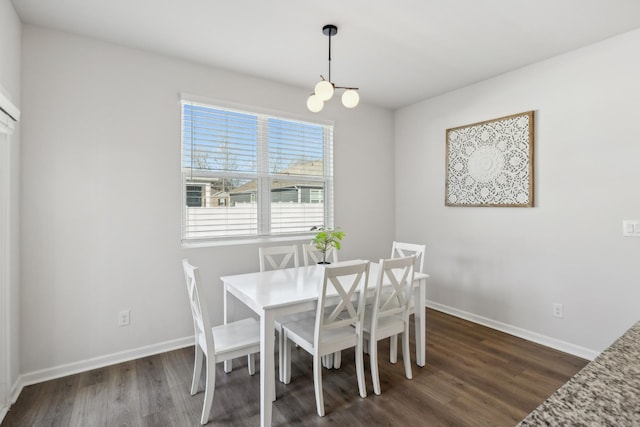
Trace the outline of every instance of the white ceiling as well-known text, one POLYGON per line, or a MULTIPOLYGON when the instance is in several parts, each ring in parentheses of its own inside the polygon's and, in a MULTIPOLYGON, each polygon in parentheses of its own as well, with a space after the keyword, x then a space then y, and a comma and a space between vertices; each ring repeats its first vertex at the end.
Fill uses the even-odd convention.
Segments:
POLYGON ((11 0, 24 23, 53 28, 201 63, 312 90, 320 75, 327 77, 328 38, 321 33, 324 24, 338 25, 338 34, 332 38, 332 79, 338 86, 360 86, 361 101, 393 109, 408 105, 601 40, 640 27, 640 0, 320 0, 316 1, 304 0, 11 0))

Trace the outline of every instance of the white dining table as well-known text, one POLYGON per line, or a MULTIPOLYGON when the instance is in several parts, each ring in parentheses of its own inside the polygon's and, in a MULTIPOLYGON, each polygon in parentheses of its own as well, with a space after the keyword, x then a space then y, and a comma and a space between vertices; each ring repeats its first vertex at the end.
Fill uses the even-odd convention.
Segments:
MULTIPOLYGON (((262 272, 224 276, 220 278, 224 285, 224 323, 234 321, 235 305, 234 297, 260 316, 260 405, 261 411, 260 416, 261 426, 271 426, 272 416, 272 402, 275 398, 275 369, 274 320, 284 315, 316 309, 320 285, 323 279, 324 267, 320 265, 315 265, 262 272)), ((416 362, 418 366, 425 366, 426 340, 425 293, 427 274, 416 272, 414 278, 414 304, 416 344, 416 362)), ((374 290, 379 268, 378 263, 370 263, 368 288, 374 290)), ((230 360, 225 365, 225 372, 230 372, 232 368, 230 360)))

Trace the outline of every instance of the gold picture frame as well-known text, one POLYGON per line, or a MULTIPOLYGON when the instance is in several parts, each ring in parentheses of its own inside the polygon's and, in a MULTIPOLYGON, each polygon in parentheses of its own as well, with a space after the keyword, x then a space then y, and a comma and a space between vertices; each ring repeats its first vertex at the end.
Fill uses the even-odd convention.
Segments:
POLYGON ((534 207, 534 111, 529 111, 446 130, 446 161, 445 206, 486 207, 534 207))

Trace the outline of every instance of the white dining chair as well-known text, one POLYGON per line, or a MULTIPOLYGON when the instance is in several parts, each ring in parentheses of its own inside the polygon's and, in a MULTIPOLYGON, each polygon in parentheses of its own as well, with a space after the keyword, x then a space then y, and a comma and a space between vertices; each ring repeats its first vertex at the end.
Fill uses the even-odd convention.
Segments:
MULTIPOLYGON (((285 245, 283 246, 259 247, 259 262, 260 272, 276 270, 294 267, 299 267, 298 245, 285 245)), ((283 325, 288 322, 294 322, 306 317, 312 316, 313 313, 306 312, 304 313, 296 313, 276 318, 274 322, 276 332, 278 333, 279 372, 279 381, 284 382, 283 372, 284 354, 284 339, 282 329, 283 325)))
POLYGON ((318 416, 325 416, 322 380, 322 357, 348 348, 355 347, 356 372, 360 397, 366 397, 364 376, 362 323, 364 318, 365 298, 365 289, 368 281, 369 261, 351 261, 325 267, 315 318, 307 318, 297 322, 284 324, 285 370, 285 384, 289 384, 291 377, 291 342, 295 343, 313 356, 313 373, 317 410, 318 416), (335 300, 332 294, 337 291, 337 305, 333 306, 335 300), (331 296, 331 303, 327 302, 331 296))
POLYGON ((207 307, 203 300, 203 294, 200 287, 198 268, 190 264, 186 258, 182 262, 194 325, 195 353, 194 369, 190 393, 194 396, 198 391, 203 362, 206 364, 206 377, 204 403, 200 422, 204 425, 209 421, 215 389, 216 372, 215 367, 217 363, 248 355, 248 370, 252 376, 255 372, 255 354, 260 352, 260 324, 256 319, 249 318, 218 326, 212 327, 207 307))
POLYGON ((368 349, 372 379, 375 394, 380 395, 380 386, 377 351, 377 342, 382 339, 401 335, 405 374, 408 379, 412 379, 409 344, 409 318, 411 311, 412 290, 414 273, 415 255, 409 257, 381 260, 378 275, 376 279, 376 286, 373 306, 366 309, 363 326, 365 345, 369 344, 368 349))
MULTIPOLYGON (((391 258, 400 258, 412 255, 416 256, 414 271, 421 272, 422 274, 424 267, 426 245, 403 242, 393 241, 392 246, 391 258)), ((390 339, 390 363, 397 363, 397 336, 392 336, 390 339)), ((412 299, 411 304, 414 303, 412 299)))
MULTIPOLYGON (((316 265, 323 261, 322 252, 318 250, 312 242, 302 246, 303 250, 303 258, 305 266, 316 265)), ((333 355, 327 355, 323 357, 323 366, 329 369, 336 368, 334 369, 339 369, 341 365, 341 352, 337 352, 333 355)), ((338 252, 336 248, 332 246, 327 250, 326 257, 326 262, 332 263, 334 264, 338 262, 338 252)))
POLYGON ((275 270, 300 266, 299 262, 298 249, 297 245, 287 245, 283 246, 261 247, 259 249, 259 262, 260 272, 275 270))
POLYGON ((422 244, 416 244, 403 242, 393 241, 392 246, 391 258, 397 258, 406 257, 411 255, 415 255, 416 261, 415 271, 419 272, 423 272, 426 247, 426 245, 422 244))
MULTIPOLYGON (((311 265, 316 265, 322 261, 322 252, 317 249, 313 243, 303 244, 303 255, 304 265, 308 266, 311 265)), ((338 263, 338 252, 336 248, 332 246, 327 250, 326 257, 326 261, 330 263, 338 263)))

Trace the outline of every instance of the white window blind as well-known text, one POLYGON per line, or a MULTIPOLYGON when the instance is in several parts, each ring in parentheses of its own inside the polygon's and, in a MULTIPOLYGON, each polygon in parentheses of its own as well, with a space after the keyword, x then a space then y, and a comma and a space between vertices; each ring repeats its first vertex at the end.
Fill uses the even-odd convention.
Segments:
POLYGON ((333 226, 333 181, 332 150, 333 126, 325 125, 183 101, 182 106, 182 141, 183 213, 182 238, 186 241, 205 239, 221 239, 307 233, 315 226, 333 226))

